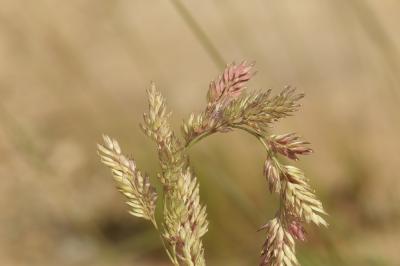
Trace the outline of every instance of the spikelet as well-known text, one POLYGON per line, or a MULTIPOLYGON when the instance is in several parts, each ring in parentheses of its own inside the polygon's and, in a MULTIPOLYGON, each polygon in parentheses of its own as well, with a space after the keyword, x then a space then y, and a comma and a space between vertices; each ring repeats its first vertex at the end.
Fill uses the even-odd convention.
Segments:
POLYGON ((270 222, 263 226, 267 234, 267 238, 263 246, 261 253, 261 259, 260 266, 274 266, 278 265, 283 266, 290 266, 299 265, 295 255, 295 242, 293 237, 289 230, 284 226, 284 222, 280 220, 280 218, 276 217, 270 221, 270 222))
POLYGON ((298 136, 294 133, 288 133, 290 134, 278 135, 270 135, 269 139, 272 150, 281 154, 293 160, 299 160, 298 155, 307 155, 312 153, 312 149, 306 146, 309 142, 304 141, 298 136))
POLYGON ((269 155, 264 164, 264 175, 266 178, 268 183, 269 189, 272 194, 272 192, 279 193, 281 190, 281 174, 278 163, 277 164, 276 159, 269 155))
POLYGON ((179 172, 186 162, 187 159, 185 154, 181 152, 182 150, 182 146, 171 127, 168 120, 171 113, 167 111, 165 99, 157 89, 154 83, 151 83, 151 87, 147 90, 148 94, 149 111, 143 115, 144 123, 140 124, 142 131, 156 143, 160 163, 164 174, 159 176, 164 186, 172 186, 172 183, 177 181, 173 173, 175 172, 179 172), (165 172, 173 172, 169 176, 165 172))
POLYGON ((299 220, 295 219, 289 223, 288 229, 291 235, 297 240, 303 241, 303 243, 306 239, 306 232, 302 224, 299 220))
POLYGON ((134 161, 124 156, 117 141, 105 135, 103 136, 104 144, 98 144, 98 152, 101 159, 101 162, 110 168, 119 190, 127 199, 127 203, 130 207, 129 213, 137 217, 141 217, 150 221, 157 227, 154 215, 156 206, 157 194, 155 189, 151 184, 148 176, 143 174, 137 169, 134 161))
POLYGON ((288 211, 293 214, 297 217, 304 219, 307 223, 312 222, 318 226, 320 225, 327 226, 327 222, 321 217, 322 214, 326 215, 321 202, 317 198, 313 192, 305 177, 303 172, 299 169, 293 166, 284 166, 286 174, 287 181, 284 193, 285 201, 285 206, 288 211))
POLYGON ((215 80, 210 83, 208 92, 207 99, 210 105, 217 102, 226 101, 230 101, 240 96, 240 95, 245 88, 245 85, 255 73, 251 71, 255 63, 248 64, 245 60, 238 65, 234 63, 227 65, 225 69, 221 75, 215 80))
POLYGON ((144 124, 141 124, 141 127, 145 134, 154 140, 157 144, 166 144, 165 142, 171 139, 173 133, 170 127, 168 120, 171 114, 167 111, 164 97, 161 94, 156 88, 155 83, 152 82, 150 87, 147 91, 148 94, 149 112, 143 115, 144 120, 144 124))

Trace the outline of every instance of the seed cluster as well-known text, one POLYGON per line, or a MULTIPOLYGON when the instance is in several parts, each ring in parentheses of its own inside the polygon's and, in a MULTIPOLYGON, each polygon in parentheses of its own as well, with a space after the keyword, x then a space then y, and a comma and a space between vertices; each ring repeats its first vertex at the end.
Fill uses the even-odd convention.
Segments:
POLYGON ((207 104, 203 112, 192 113, 182 126, 183 139, 178 137, 169 122, 170 112, 167 111, 165 100, 153 83, 148 91, 149 103, 149 112, 144 114, 144 121, 141 127, 144 133, 155 142, 161 168, 158 178, 163 188, 163 215, 160 227, 155 217, 157 194, 148 177, 138 170, 134 161, 123 156, 118 142, 104 135, 104 144, 98 146, 101 161, 110 168, 119 189, 126 198, 132 215, 150 220, 159 232, 169 258, 174 265, 204 266, 205 262, 202 238, 208 230, 208 224, 205 206, 201 204, 197 179, 189 164, 188 148, 207 136, 219 132, 223 133, 238 129, 246 132, 257 138, 265 149, 266 155, 264 170, 270 192, 278 194, 280 201, 279 208, 274 218, 260 228, 266 231, 267 238, 262 248, 260 266, 283 266, 300 265, 295 255, 295 240, 305 241, 306 234, 303 224, 312 222, 317 225, 328 225, 321 215, 326 214, 303 172, 294 166, 281 164, 279 156, 298 161, 300 155, 312 154, 312 150, 308 147, 308 143, 293 133, 281 135, 270 135, 268 131, 275 122, 290 115, 300 107, 298 101, 305 96, 296 92, 295 88, 287 87, 275 96, 271 95, 271 90, 246 93, 246 84, 254 76, 253 65, 245 61, 238 64, 233 63, 227 66, 221 75, 210 83, 207 96, 207 104))

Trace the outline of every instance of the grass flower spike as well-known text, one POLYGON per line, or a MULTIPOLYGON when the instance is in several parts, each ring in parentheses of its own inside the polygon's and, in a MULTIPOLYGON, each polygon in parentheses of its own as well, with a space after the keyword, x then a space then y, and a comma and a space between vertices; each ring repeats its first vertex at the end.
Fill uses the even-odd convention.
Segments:
POLYGON ((99 154, 102 162, 110 168, 118 188, 127 199, 127 204, 131 207, 130 214, 149 220, 156 226, 155 215, 155 211, 157 196, 156 190, 150 183, 148 175, 144 175, 138 170, 137 170, 135 162, 121 154, 121 150, 117 141, 103 135, 104 145, 98 145, 99 154))
POLYGON ((264 165, 264 174, 270 192, 279 195, 280 204, 275 216, 260 229, 266 231, 266 239, 262 248, 260 266, 284 266, 299 265, 295 252, 295 240, 304 241, 306 237, 304 223, 328 226, 322 215, 326 214, 303 172, 295 166, 283 164, 280 160, 281 156, 297 161, 301 155, 307 155, 312 153, 309 143, 303 140, 295 133, 276 135, 268 134, 274 122, 291 115, 300 107, 298 102, 305 95, 297 92, 295 88, 286 87, 278 95, 272 95, 272 90, 253 92, 246 92, 246 84, 254 75, 253 64, 244 63, 227 65, 220 77, 210 83, 207 96, 207 104, 203 112, 192 113, 182 126, 183 139, 179 138, 168 122, 171 113, 167 110, 165 100, 153 83, 148 91, 149 103, 149 111, 144 114, 144 121, 141 127, 144 133, 155 142, 161 168, 158 179, 163 188, 163 210, 162 221, 156 221, 155 213, 157 194, 148 177, 138 170, 134 161, 122 155, 120 147, 116 141, 107 136, 104 137, 104 144, 97 146, 101 161, 110 168, 120 191, 127 199, 131 214, 151 221, 159 232, 167 254, 174 265, 205 266, 204 248, 202 240, 208 229, 206 209, 201 202, 199 194, 199 185, 195 174, 189 164, 188 149, 202 139, 215 133, 224 133, 236 130, 247 132, 258 139, 265 149, 266 157, 264 165))

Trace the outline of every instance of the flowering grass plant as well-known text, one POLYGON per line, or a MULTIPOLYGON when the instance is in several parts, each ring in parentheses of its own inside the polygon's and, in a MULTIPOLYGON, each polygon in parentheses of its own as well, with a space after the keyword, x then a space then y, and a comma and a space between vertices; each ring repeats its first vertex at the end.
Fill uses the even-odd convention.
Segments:
POLYGON ((273 123, 292 114, 300 107, 298 101, 305 96, 291 87, 286 87, 278 95, 272 95, 271 90, 251 92, 246 92, 246 84, 254 75, 253 64, 243 63, 228 65, 220 76, 210 83, 207 96, 207 104, 203 112, 192 113, 182 126, 183 138, 179 137, 171 127, 169 121, 170 113, 167 109, 165 100, 153 83, 148 91, 149 109, 144 115, 144 121, 141 125, 142 130, 156 144, 161 170, 157 177, 162 186, 163 216, 161 221, 156 221, 155 212, 158 194, 150 179, 138 169, 134 160, 127 157, 123 154, 117 141, 107 136, 103 136, 103 144, 98 144, 98 151, 102 162, 110 168, 119 190, 126 198, 130 214, 150 221, 159 232, 168 257, 174 265, 205 266, 204 249, 202 238, 207 232, 208 225, 206 207, 201 203, 199 195, 199 185, 195 174, 190 166, 187 150, 202 139, 215 133, 225 133, 234 130, 242 130, 256 137, 265 149, 266 159, 264 165, 264 174, 270 192, 279 195, 280 204, 274 217, 260 229, 266 231, 266 240, 262 247, 260 266, 283 266, 300 265, 295 255, 295 240, 304 241, 306 237, 304 223, 328 226, 322 215, 326 214, 321 203, 317 198, 302 170, 294 166, 285 164, 278 158, 282 156, 294 161, 298 160, 300 155, 312 154, 307 142, 294 133, 279 135, 271 135, 268 131, 273 123))

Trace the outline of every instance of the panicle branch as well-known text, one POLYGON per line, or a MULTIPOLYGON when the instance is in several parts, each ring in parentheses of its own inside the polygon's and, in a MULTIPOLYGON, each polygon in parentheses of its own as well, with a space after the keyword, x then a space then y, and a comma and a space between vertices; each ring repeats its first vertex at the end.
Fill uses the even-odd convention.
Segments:
MULTIPOLYGON (((299 100, 303 98, 304 94, 296 92, 295 88, 288 86, 275 96, 271 95, 271 90, 261 92, 243 93, 245 84, 252 78, 251 70, 254 65, 248 65, 244 62, 238 66, 234 64, 228 65, 216 81, 211 82, 208 94, 208 103, 206 109, 198 114, 191 114, 188 120, 183 124, 183 133, 185 140, 185 146, 188 147, 205 137, 217 132, 228 132, 234 129, 241 129, 257 137, 265 147, 267 154, 267 158, 264 164, 264 174, 267 179, 269 190, 280 195, 280 205, 279 214, 274 228, 284 236, 286 235, 303 240, 305 233, 302 223, 312 222, 318 225, 328 225, 320 215, 325 214, 321 203, 316 197, 302 171, 295 167, 283 165, 279 162, 277 155, 279 154, 293 160, 299 160, 298 156, 311 154, 312 150, 307 146, 309 143, 300 139, 295 133, 280 135, 268 135, 267 130, 271 127, 272 123, 291 115, 300 107, 299 100)), ((263 256, 260 265, 293 265, 298 263, 294 256, 294 246, 289 246, 287 241, 277 241, 274 237, 268 236, 267 243, 263 248, 263 256), (292 252, 286 257, 284 249, 292 252), (269 250, 275 244, 275 249, 269 250)))
POLYGON ((271 97, 271 90, 264 92, 255 92, 243 94, 245 84, 253 75, 251 71, 253 66, 244 62, 238 66, 232 64, 227 67, 217 81, 213 81, 210 86, 207 108, 202 112, 198 114, 191 114, 189 118, 183 125, 183 133, 187 146, 210 134, 217 132, 229 132, 234 128, 241 127, 261 133, 265 133, 266 129, 270 127, 273 122, 290 115, 299 108, 298 101, 305 95, 296 93, 295 88, 287 87, 277 95, 271 97))
POLYGON ((205 265, 203 244, 201 239, 208 229, 208 223, 206 217, 206 208, 200 204, 199 187, 195 174, 190 169, 188 157, 181 143, 173 131, 168 121, 169 113, 167 112, 165 100, 153 83, 151 87, 148 91, 149 97, 149 110, 148 114, 144 114, 144 123, 142 126, 143 132, 156 142, 162 171, 159 175, 160 180, 164 187, 164 231, 162 235, 169 248, 167 252, 173 263, 179 265, 205 265))
POLYGON ((328 225, 321 215, 326 215, 321 202, 317 198, 302 171, 296 167, 288 165, 282 165, 275 156, 279 153, 291 159, 297 160, 297 154, 309 154, 311 149, 301 146, 308 143, 300 140, 296 135, 291 134, 277 136, 273 135, 268 138, 268 156, 265 162, 264 169, 264 173, 268 181, 270 191, 275 192, 280 194, 280 207, 277 217, 272 220, 262 228, 267 228, 267 239, 263 247, 260 265, 264 266, 275 265, 297 265, 299 264, 295 257, 294 242, 293 238, 304 242, 306 233, 303 224, 312 222, 318 226, 321 225, 326 226, 328 225), (287 242, 277 241, 274 235, 271 224, 275 225, 278 219, 285 233, 294 245, 289 248, 285 246, 287 242), (286 254, 283 250, 287 250, 286 254))

